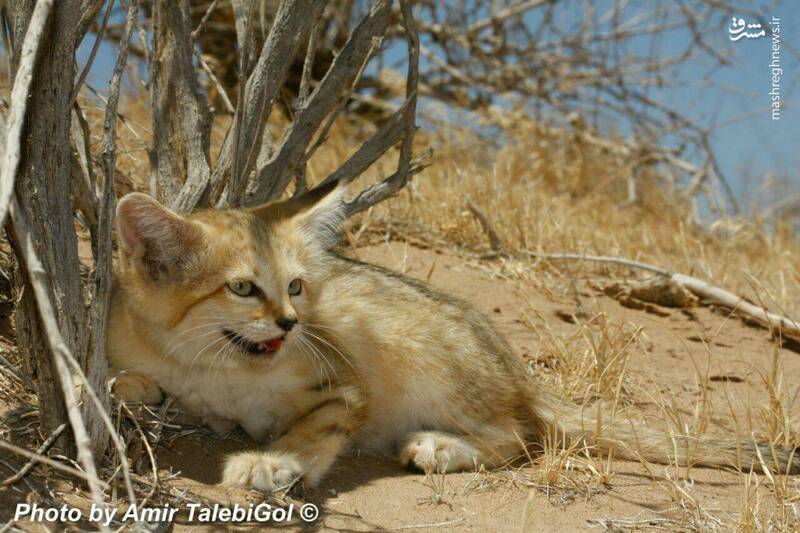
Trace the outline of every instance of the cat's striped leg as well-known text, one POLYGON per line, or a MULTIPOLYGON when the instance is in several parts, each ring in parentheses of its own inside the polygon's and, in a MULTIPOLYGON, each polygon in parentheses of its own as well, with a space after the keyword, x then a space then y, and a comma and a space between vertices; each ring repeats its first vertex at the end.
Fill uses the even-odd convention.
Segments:
POLYGON ((271 491, 288 485, 301 478, 306 486, 312 487, 318 484, 338 455, 348 443, 363 421, 363 401, 351 390, 335 395, 327 395, 295 419, 286 433, 271 445, 268 451, 259 453, 249 452, 232 456, 227 460, 223 475, 223 484, 238 486, 247 486, 263 491, 271 491))

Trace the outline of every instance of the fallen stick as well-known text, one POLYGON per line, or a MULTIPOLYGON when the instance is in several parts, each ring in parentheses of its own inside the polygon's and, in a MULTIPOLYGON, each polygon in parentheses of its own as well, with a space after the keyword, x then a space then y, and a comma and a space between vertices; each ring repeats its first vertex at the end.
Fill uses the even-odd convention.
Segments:
POLYGON ((489 219, 481 209, 475 204, 471 198, 467 197, 466 202, 466 207, 478 221, 489 239, 490 243, 490 249, 494 252, 498 252, 502 250, 502 242, 498 234, 489 219))
POLYGON ((728 291, 695 277, 669 271, 659 267, 620 257, 612 256, 602 256, 562 253, 547 253, 525 252, 527 256, 548 260, 578 260, 602 263, 608 263, 647 271, 667 277, 672 281, 684 287, 700 298, 730 309, 739 315, 756 322, 770 330, 776 329, 784 336, 800 339, 800 323, 783 316, 770 312, 728 291))
POLYGON ((109 490, 110 486, 103 481, 96 478, 92 479, 89 475, 84 472, 56 461, 46 455, 36 453, 8 442, 0 439, 0 449, 6 450, 34 461, 40 463, 50 466, 52 468, 86 481, 88 483, 92 481, 99 483, 99 486, 105 490, 109 490))
MULTIPOLYGON (((1 482, 0 483, 0 487, 5 487, 13 484, 25 477, 30 470, 40 461, 38 458, 31 458, 18 472, 1 482)), ((44 455, 64 430, 66 428, 66 424, 61 424, 42 444, 34 453, 38 456, 44 455)))

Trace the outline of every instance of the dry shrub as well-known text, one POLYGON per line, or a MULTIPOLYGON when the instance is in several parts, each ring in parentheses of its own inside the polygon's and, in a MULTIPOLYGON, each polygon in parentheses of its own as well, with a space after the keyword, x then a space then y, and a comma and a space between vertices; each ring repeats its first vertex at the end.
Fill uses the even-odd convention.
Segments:
MULTIPOLYGON (((480 226, 465 207, 465 197, 470 196, 491 221, 507 249, 540 252, 567 252, 623 256, 704 278, 778 312, 796 317, 800 308, 800 247, 788 222, 779 222, 772 227, 757 218, 723 219, 709 225, 697 223, 691 202, 657 176, 640 173, 637 183, 638 201, 627 203, 627 184, 631 163, 597 147, 582 143, 567 131, 546 129, 520 119, 512 131, 504 134, 509 143, 490 151, 474 133, 447 127, 431 132, 418 142, 428 142, 435 147, 433 163, 399 199, 375 209, 409 232, 434 232, 444 240, 477 250, 485 249, 487 240, 480 226)), ((581 268, 593 270, 606 267, 585 264, 581 268)))

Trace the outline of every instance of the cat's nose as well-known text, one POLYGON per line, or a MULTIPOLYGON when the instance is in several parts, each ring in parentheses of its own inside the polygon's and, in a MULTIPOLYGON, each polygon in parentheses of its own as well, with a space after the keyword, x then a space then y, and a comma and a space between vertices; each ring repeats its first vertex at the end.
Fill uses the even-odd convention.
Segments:
POLYGON ((291 331, 297 323, 297 318, 281 318, 276 320, 276 324, 282 329, 287 332, 291 331))

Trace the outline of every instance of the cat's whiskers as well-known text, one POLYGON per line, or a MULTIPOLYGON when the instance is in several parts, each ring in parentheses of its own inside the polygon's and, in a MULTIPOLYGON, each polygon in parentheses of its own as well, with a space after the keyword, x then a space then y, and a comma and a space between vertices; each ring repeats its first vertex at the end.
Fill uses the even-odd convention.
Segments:
MULTIPOLYGON (((313 338, 313 334, 311 338, 306 337, 305 340, 309 346, 327 365, 334 373, 338 380, 338 373, 328 357, 325 354, 320 347, 315 344, 313 338)), ((304 333, 309 334, 305 330, 304 333)))
POLYGON ((162 361, 168 356, 173 355, 178 349, 188 343, 216 333, 221 333, 221 330, 214 327, 215 326, 222 326, 222 323, 213 323, 209 324, 205 324, 188 329, 171 338, 165 347, 162 352, 162 361), (193 336, 189 338, 182 338, 193 330, 201 329, 204 328, 213 328, 208 331, 198 335, 193 336))
MULTIPOLYGON (((320 348, 313 343, 310 339, 306 339, 310 347, 321 356, 322 356, 334 372, 336 379, 337 383, 341 381, 336 370, 331 364, 320 348)), ((349 409, 349 401, 345 395, 343 398, 345 405, 345 409, 349 409)), ((328 376, 328 386, 329 392, 333 387, 330 381, 330 379, 328 376)))
MULTIPOLYGON (((301 347, 302 352, 306 358, 310 358, 313 363, 316 363, 320 377, 324 377, 327 381, 329 390, 332 388, 332 384, 330 374, 327 369, 322 360, 315 352, 315 348, 311 343, 311 341, 301 336, 298 336, 298 340, 301 344, 300 349, 301 347)), ((335 368, 333 373, 336 373, 335 368)), ((338 374, 337 379, 338 381, 338 374)))
POLYGON ((204 323, 196 325, 185 330, 180 331, 172 336, 164 347, 164 351, 169 351, 174 343, 179 341, 188 334, 193 331, 200 329, 211 327, 214 325, 223 325, 223 323, 204 323))
POLYGON ((203 315, 197 318, 206 318, 222 320, 226 322, 233 323, 250 323, 255 322, 251 319, 237 318, 228 316, 208 315, 203 315))
MULTIPOLYGON (((206 327, 212 325, 224 325, 229 321, 222 317, 197 317, 195 323, 190 327, 177 332, 174 336, 175 337, 184 335, 188 332, 199 328, 206 327)), ((176 326, 167 331, 173 331, 179 328, 179 326, 176 326)))
POLYGON ((327 330, 330 334, 335 335, 343 330, 339 329, 341 328, 336 328, 332 326, 316 323, 304 321, 303 324, 310 327, 317 329, 323 330, 327 330))
MULTIPOLYGON (((222 364, 215 368, 215 363, 217 358, 220 354, 230 350, 231 347, 235 346, 232 341, 229 340, 221 346, 214 355, 211 359, 209 366, 210 369, 216 369, 214 376, 217 377, 222 366, 222 364)), ((223 355, 221 362, 224 363, 226 360, 223 355)))
POLYGON ((326 339, 321 335, 316 334, 308 330, 311 328, 305 327, 303 332, 325 344, 333 350, 337 354, 338 354, 356 375, 360 375, 357 370, 346 355, 333 344, 326 339))
POLYGON ((195 364, 200 356, 208 349, 214 345, 218 342, 222 341, 224 345, 230 342, 226 337, 219 336, 221 337, 213 340, 209 343, 194 356, 189 366, 190 373, 193 369, 195 364))
POLYGON ((216 329, 188 338, 177 344, 168 352, 162 353, 162 361, 168 357, 176 354, 181 349, 188 345, 194 345, 203 339, 219 335, 219 338, 224 338, 219 330, 216 329))
POLYGON ((196 325, 181 331, 172 337, 165 347, 162 353, 162 361, 173 354, 180 348, 190 342, 195 341, 216 333, 220 333, 224 326, 235 325, 245 326, 237 329, 245 330, 242 333, 247 336, 258 336, 263 334, 263 331, 254 326, 254 321, 249 319, 240 319, 215 315, 201 315, 198 319, 217 319, 225 321, 206 322, 196 325), (210 331, 197 335, 186 338, 191 332, 205 328, 212 328, 210 331))
POLYGON ((222 368, 233 358, 233 354, 239 350, 238 346, 231 342, 227 347, 228 348, 224 351, 221 359, 220 368, 222 368))

